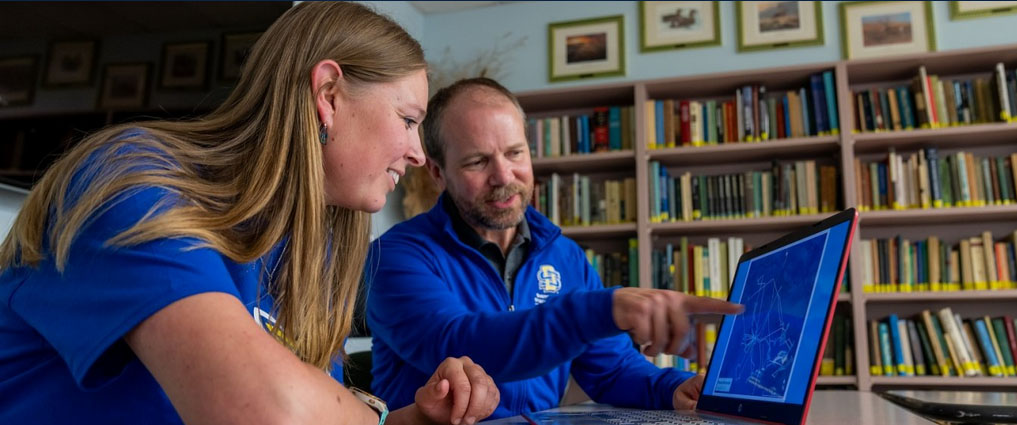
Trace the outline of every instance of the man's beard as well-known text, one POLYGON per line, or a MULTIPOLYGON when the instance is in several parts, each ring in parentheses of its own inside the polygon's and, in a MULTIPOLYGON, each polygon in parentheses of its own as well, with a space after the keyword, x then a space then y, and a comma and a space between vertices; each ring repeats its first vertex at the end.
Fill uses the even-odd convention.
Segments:
POLYGON ((515 227, 523 220, 526 207, 531 202, 532 188, 519 183, 514 183, 497 188, 478 198, 469 200, 460 198, 450 192, 454 202, 459 209, 465 220, 471 224, 492 230, 503 230, 515 227), (519 205, 510 208, 496 209, 487 203, 507 199, 518 193, 521 201, 519 205))

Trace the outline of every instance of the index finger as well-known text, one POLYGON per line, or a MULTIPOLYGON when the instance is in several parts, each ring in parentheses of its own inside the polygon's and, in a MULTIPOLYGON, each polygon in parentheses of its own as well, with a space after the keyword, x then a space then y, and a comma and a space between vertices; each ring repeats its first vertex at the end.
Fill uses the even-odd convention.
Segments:
POLYGON ((711 313, 724 314, 740 314, 744 309, 744 305, 732 303, 724 300, 702 297, 695 297, 691 296, 686 298, 683 303, 687 314, 707 314, 711 313))
POLYGON ((450 413, 450 421, 453 423, 458 423, 463 419, 469 405, 472 391, 470 380, 466 373, 464 365, 461 364, 461 367, 457 367, 452 370, 446 378, 450 384, 449 392, 451 393, 453 404, 450 413))

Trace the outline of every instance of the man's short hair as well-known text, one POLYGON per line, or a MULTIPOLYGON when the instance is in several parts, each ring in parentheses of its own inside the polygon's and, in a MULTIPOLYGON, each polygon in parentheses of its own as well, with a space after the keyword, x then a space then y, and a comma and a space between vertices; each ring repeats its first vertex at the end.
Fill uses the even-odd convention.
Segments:
POLYGON ((452 84, 437 91, 430 99, 427 106, 427 114, 422 124, 423 130, 423 138, 425 154, 442 169, 444 167, 445 151, 445 142, 442 135, 443 117, 448 106, 459 96, 477 89, 483 90, 488 89, 503 96, 517 108, 525 126, 525 114, 516 97, 506 88, 494 80, 484 77, 461 79, 452 84))

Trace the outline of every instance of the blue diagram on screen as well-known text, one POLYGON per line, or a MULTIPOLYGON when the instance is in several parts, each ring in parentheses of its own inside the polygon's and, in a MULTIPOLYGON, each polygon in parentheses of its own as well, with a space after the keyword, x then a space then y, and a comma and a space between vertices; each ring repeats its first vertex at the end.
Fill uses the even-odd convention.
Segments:
MULTIPOLYGON (((718 393, 730 393, 769 399, 784 399, 801 339, 804 323, 815 286, 828 234, 824 232, 812 237, 755 259, 749 262, 743 295, 738 301, 746 306, 746 311, 735 319, 730 340, 732 344, 740 344, 741 354, 727 357, 720 371, 714 391, 718 393)), ((738 346, 729 348, 729 353, 734 354, 738 346)))

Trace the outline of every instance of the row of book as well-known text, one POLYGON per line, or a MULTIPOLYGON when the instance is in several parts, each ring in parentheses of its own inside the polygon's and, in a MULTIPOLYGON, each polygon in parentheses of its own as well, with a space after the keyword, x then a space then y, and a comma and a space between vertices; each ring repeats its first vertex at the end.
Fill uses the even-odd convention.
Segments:
POLYGON ((926 148, 906 156, 898 154, 891 148, 886 160, 863 163, 857 157, 854 162, 859 210, 930 208, 969 206, 1002 205, 1017 202, 1017 166, 1017 153, 1008 155, 976 157, 971 153, 963 151, 941 155, 936 148, 926 148))
POLYGON ((634 110, 632 106, 606 106, 593 108, 591 113, 527 119, 527 138, 532 156, 536 158, 545 157, 556 157, 577 154, 624 150, 632 150, 634 135, 634 110))
POLYGON ((700 321, 695 324, 692 342, 695 346, 695 357, 689 358, 666 354, 659 354, 653 358, 653 363, 659 367, 664 368, 671 368, 687 372, 691 372, 703 374, 706 373, 717 338, 718 324, 714 323, 709 323, 700 321))
POLYGON ((745 245, 743 238, 731 237, 725 239, 717 238, 708 238, 705 245, 690 244, 687 237, 681 237, 678 243, 667 243, 663 248, 651 250, 651 283, 654 288, 674 290, 682 293, 723 299, 727 299, 730 285, 736 270, 738 259, 751 248, 745 245))
POLYGON ((912 319, 903 319, 893 314, 883 321, 869 320, 869 349, 870 373, 875 376, 921 376, 925 375, 970 377, 975 376, 1017 376, 1015 361, 1017 346, 1014 329, 1017 324, 1011 316, 962 319, 947 306, 934 314, 927 310, 912 319))
POLYGON ((914 241, 899 236, 887 239, 864 239, 860 241, 863 272, 863 292, 901 292, 958 290, 1017 289, 1017 230, 1007 240, 995 241, 991 232, 985 231, 979 236, 961 239, 958 243, 952 245, 943 242, 936 236, 914 241))
POLYGON ((638 270, 638 262, 634 260, 638 258, 638 242, 636 238, 629 238, 628 243, 628 250, 624 252, 598 252, 591 248, 583 248, 588 261, 597 273, 605 287, 620 285, 624 287, 639 287, 638 270))
POLYGON ((846 376, 855 374, 854 359, 854 346, 851 320, 849 316, 835 313, 834 318, 822 357, 820 371, 820 376, 846 376))
POLYGON ((658 99, 645 101, 646 115, 647 144, 650 149, 742 142, 754 142, 788 138, 835 134, 839 133, 836 95, 832 70, 810 75, 808 86, 795 90, 777 91, 768 94, 765 86, 756 84, 743 86, 735 90, 733 98, 702 100, 680 99, 658 99))
POLYGON ((838 208, 839 189, 836 166, 819 165, 813 160, 780 163, 772 162, 771 170, 707 176, 703 175, 694 176, 688 171, 674 178, 669 171, 656 160, 649 163, 650 217, 652 222, 686 221, 777 216, 831 212, 838 208))
POLYGON ((929 74, 922 65, 910 85, 860 90, 853 92, 854 107, 857 111, 856 128, 863 132, 904 130, 916 128, 934 128, 969 124, 1012 121, 1017 114, 1017 70, 1006 72, 1002 63, 998 63, 990 76, 980 78, 958 79, 945 79, 929 74))
POLYGON ((588 176, 573 173, 570 177, 563 177, 557 173, 552 173, 548 178, 535 184, 532 202, 534 207, 558 226, 586 226, 594 224, 613 224, 636 221, 636 182, 634 177, 619 179, 593 180, 588 176))

